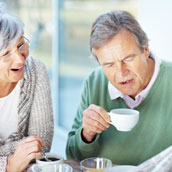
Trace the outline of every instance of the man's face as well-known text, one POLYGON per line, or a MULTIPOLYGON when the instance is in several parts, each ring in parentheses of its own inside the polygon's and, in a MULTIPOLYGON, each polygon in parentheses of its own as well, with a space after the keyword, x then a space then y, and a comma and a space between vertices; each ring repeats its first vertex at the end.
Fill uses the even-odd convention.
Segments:
POLYGON ((100 48, 95 50, 95 53, 101 66, 102 66, 104 72, 108 79, 111 83, 114 86, 123 93, 123 94, 128 95, 134 98, 135 96, 147 86, 150 75, 148 71, 148 62, 149 50, 147 46, 143 52, 140 48, 139 48, 135 38, 130 32, 126 30, 122 30, 103 46, 100 48))

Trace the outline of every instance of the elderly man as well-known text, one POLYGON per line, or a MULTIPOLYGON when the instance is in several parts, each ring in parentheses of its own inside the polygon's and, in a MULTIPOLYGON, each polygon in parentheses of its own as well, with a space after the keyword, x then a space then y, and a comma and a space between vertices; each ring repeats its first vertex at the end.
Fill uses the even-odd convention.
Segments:
POLYGON ((69 133, 66 150, 68 159, 82 159, 95 156, 109 158, 116 164, 126 164, 137 165, 155 155, 172 144, 172 107, 169 102, 172 96, 172 80, 170 75, 172 74, 172 64, 167 62, 158 60, 151 55, 149 49, 147 36, 133 16, 127 12, 123 11, 115 11, 99 16, 93 24, 90 39, 90 47, 93 55, 101 65, 91 73, 85 80, 81 100, 72 129, 69 133), (138 110, 140 114, 139 122, 133 130, 129 132, 123 132, 119 131, 113 126, 109 124, 110 118, 107 112, 116 108, 129 108, 138 110))

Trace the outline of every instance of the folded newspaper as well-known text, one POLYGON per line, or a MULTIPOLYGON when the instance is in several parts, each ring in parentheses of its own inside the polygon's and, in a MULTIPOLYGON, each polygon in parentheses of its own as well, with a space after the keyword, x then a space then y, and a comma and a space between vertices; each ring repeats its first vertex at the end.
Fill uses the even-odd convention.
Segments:
POLYGON ((138 167, 134 169, 129 172, 172 172, 172 146, 171 146, 167 148, 158 154, 151 158, 141 164, 137 166, 138 167))

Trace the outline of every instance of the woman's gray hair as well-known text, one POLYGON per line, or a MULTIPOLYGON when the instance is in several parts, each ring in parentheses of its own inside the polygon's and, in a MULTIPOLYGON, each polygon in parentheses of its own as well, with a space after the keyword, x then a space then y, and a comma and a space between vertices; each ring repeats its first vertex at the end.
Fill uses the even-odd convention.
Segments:
POLYGON ((11 13, 5 9, 5 4, 1 2, 0 5, 0 51, 4 51, 11 47, 17 42, 20 37, 20 36, 24 34, 24 29, 23 31, 24 26, 23 22, 16 16, 11 13))
POLYGON ((123 29, 129 30, 135 37, 139 47, 143 51, 148 43, 148 39, 146 34, 142 29, 140 25, 137 21, 129 12, 123 11, 114 11, 107 13, 100 16, 96 19, 92 26, 92 28, 90 36, 90 48, 92 52, 92 53, 95 57, 94 49, 95 50, 101 47, 111 39, 123 29))

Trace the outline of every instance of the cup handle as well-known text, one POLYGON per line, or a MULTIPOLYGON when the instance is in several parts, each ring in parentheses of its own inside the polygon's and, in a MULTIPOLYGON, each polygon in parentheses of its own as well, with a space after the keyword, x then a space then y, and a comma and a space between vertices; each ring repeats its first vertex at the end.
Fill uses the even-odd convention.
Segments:
POLYGON ((109 124, 112 124, 111 115, 109 111, 108 114, 110 117, 110 122, 108 121, 109 124))

